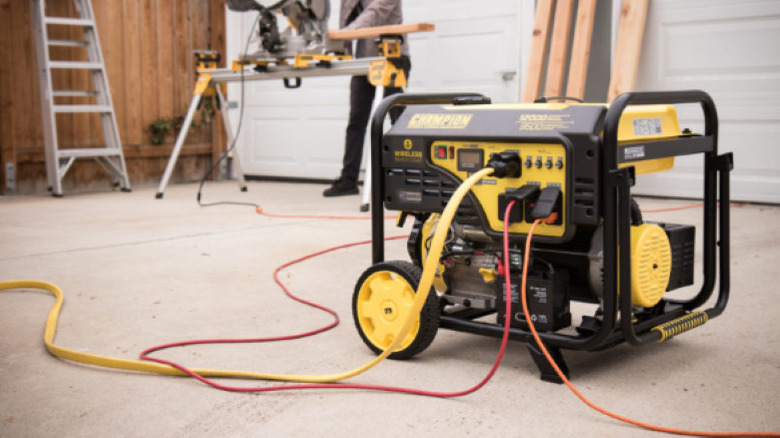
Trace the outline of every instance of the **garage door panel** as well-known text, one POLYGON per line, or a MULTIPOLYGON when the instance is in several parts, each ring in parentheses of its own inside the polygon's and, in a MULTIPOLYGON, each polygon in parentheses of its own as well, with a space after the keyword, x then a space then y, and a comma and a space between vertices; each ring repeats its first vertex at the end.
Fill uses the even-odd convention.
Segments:
POLYGON ((508 38, 505 31, 484 31, 482 32, 473 32, 457 35, 444 35, 440 37, 442 48, 441 54, 447 61, 447 69, 443 74, 443 83, 448 85, 454 82, 477 82, 494 80, 499 77, 500 71, 513 68, 513 66, 507 64, 501 59, 497 59, 490 48, 500 46, 508 38), (478 65, 482 68, 473 68, 478 65))
POLYGON ((517 2, 502 0, 482 0, 478 2, 471 0, 440 0, 436 1, 428 0, 405 0, 403 4, 404 10, 404 21, 409 23, 418 22, 436 22, 438 33, 439 25, 449 22, 460 22, 464 28, 475 25, 480 19, 494 17, 504 17, 517 14, 517 2))
MULTIPOLYGON (((719 137, 719 153, 734 152, 735 167, 731 177, 731 197, 736 200, 747 200, 759 202, 777 202, 777 189, 780 185, 780 172, 766 164, 780 162, 780 148, 774 147, 768 148, 766 144, 767 139, 780 138, 780 126, 772 123, 758 124, 751 122, 733 122, 728 130, 722 131, 719 137)), ((673 171, 639 177, 634 192, 643 194, 664 196, 669 195, 698 198, 702 196, 701 187, 696 181, 701 181, 703 166, 701 156, 676 157, 673 171)))
POLYGON ((334 77, 302 78, 302 87, 295 89, 289 89, 285 88, 281 79, 265 81, 246 82, 249 86, 247 89, 252 93, 257 93, 261 96, 267 96, 266 92, 276 96, 286 97, 285 94, 289 93, 306 92, 310 93, 333 92, 335 87, 342 87, 348 84, 349 80, 348 76, 336 76, 334 77))
POLYGON ((306 133, 305 147, 308 151, 305 162, 313 177, 320 178, 331 178, 339 173, 341 161, 343 154, 343 141, 345 134, 346 118, 339 119, 327 118, 311 118, 308 123, 309 128, 306 133), (334 139, 342 141, 331 141, 334 139))
POLYGON ((741 174, 752 175, 760 173, 772 178, 777 183, 780 179, 780 174, 767 167, 767 162, 777 162, 780 158, 780 147, 767 148, 766 139, 771 138, 776 139, 780 138, 780 127, 773 124, 733 123, 729 130, 721 134, 720 139, 723 146, 720 151, 735 151, 735 162, 741 174))
POLYGON ((348 104, 349 77, 345 76, 334 78, 302 78, 300 88, 288 89, 283 86, 282 80, 264 81, 258 81, 250 83, 250 87, 247 88, 245 105, 250 106, 296 106, 300 108, 303 104, 309 107, 315 107, 319 105, 343 105, 348 104))
POLYGON ((446 8, 438 1, 428 1, 404 2, 404 18, 406 22, 431 21, 437 25, 434 33, 410 35, 413 66, 409 89, 412 92, 478 92, 489 96, 496 102, 517 101, 520 55, 518 32, 519 25, 517 3, 503 0, 490 0, 478 2, 464 0, 446 2, 446 8), (501 78, 505 72, 516 72, 507 82, 501 78))
MULTIPOLYGON (((716 18, 702 10, 674 3, 654 2, 651 8, 642 57, 643 61, 638 74, 638 84, 647 88, 663 85, 684 88, 699 86, 705 81, 712 91, 735 92, 756 91, 763 92, 780 90, 780 49, 777 44, 778 32, 780 28, 780 7, 768 8, 759 16, 753 15, 745 16, 744 8, 737 9, 741 14, 716 18), (663 5, 670 10, 661 10, 663 5)), ((730 6, 721 10, 729 13, 736 12, 730 6)))
POLYGON ((334 118, 329 115, 281 118, 270 110, 258 111, 252 122, 252 144, 258 147, 253 147, 249 164, 263 176, 289 176, 293 173, 301 173, 301 169, 307 169, 305 178, 332 178, 339 173, 343 149, 343 141, 346 118, 334 118), (300 126, 305 126, 306 130, 301 130, 300 126))
MULTIPOLYGON (((642 90, 702 89, 713 96, 719 115, 719 152, 735 152, 735 168, 731 176, 733 199, 780 203, 780 148, 775 146, 780 129, 780 1, 736 2, 727 0, 682 2, 665 0, 655 0, 650 6, 636 88, 642 90)), ((702 173, 701 160, 678 159, 673 171, 643 177, 634 191, 652 195, 700 196, 700 189, 692 190, 687 187, 702 173)), ((703 129, 701 110, 696 106, 678 106, 680 125, 699 132, 703 129)))
POLYGON ((301 123, 300 118, 278 118, 259 112, 250 120, 251 132, 251 143, 256 144, 262 144, 262 147, 252 149, 250 165, 265 162, 273 164, 300 164, 299 153, 302 146, 302 135, 296 127, 301 123))
POLYGON ((752 17, 711 22, 704 21, 680 23, 672 23, 664 27, 663 36, 666 55, 664 59, 665 75, 670 79, 690 77, 710 77, 714 79, 729 80, 741 79, 746 76, 760 76, 767 73, 777 73, 777 60, 769 57, 756 57, 755 52, 768 53, 775 49, 776 41, 772 40, 780 23, 780 16, 752 17))

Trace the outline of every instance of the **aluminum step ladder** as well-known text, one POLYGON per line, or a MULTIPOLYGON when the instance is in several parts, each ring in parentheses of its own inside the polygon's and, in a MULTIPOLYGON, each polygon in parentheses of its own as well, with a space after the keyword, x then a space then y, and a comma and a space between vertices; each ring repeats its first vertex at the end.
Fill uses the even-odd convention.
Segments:
POLYGON ((100 46, 91 0, 74 0, 78 17, 58 17, 46 15, 45 0, 30 0, 35 35, 46 160, 47 178, 49 189, 55 197, 62 197, 62 179, 77 158, 93 158, 110 176, 115 187, 127 192, 131 190, 104 63, 100 46), (100 115, 105 142, 105 147, 60 149, 58 145, 56 122, 56 115, 66 113, 96 113, 100 115), (93 90, 53 90, 51 71, 58 70, 89 70, 92 81, 93 90), (50 47, 84 48, 86 52, 87 61, 51 60, 50 47), (81 28, 84 36, 83 40, 61 40, 49 38, 47 28, 49 26, 67 26, 81 28), (75 98, 79 101, 88 101, 91 103, 69 104, 57 104, 58 98, 75 98))

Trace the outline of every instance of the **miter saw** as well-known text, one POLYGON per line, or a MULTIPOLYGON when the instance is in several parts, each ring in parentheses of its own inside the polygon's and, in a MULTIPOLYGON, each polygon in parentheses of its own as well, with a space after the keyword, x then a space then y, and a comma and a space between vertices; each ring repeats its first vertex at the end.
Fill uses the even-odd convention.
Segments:
POLYGON ((275 1, 249 0, 227 0, 227 6, 233 11, 258 11, 257 34, 257 51, 240 55, 243 62, 276 62, 302 55, 325 55, 331 53, 344 53, 344 41, 331 41, 328 37, 328 21, 330 13, 330 5, 328 0, 281 0, 275 1), (281 32, 277 23, 277 16, 274 12, 282 13, 290 25, 281 32))
MULTIPOLYGON (((381 26, 371 28, 331 31, 327 30, 331 4, 327 0, 226 0, 227 7, 234 11, 258 11, 254 40, 257 44, 256 52, 240 54, 227 69, 218 67, 221 60, 220 54, 212 50, 196 52, 198 77, 192 99, 155 197, 161 199, 182 147, 194 115, 203 97, 217 96, 217 110, 226 104, 226 83, 265 80, 282 80, 286 88, 299 88, 303 77, 346 76, 367 75, 370 83, 375 86, 399 88, 406 86, 406 77, 403 67, 401 48, 403 35, 413 32, 434 31, 434 26, 429 23, 381 26), (347 44, 353 39, 376 38, 379 56, 356 59, 346 53, 347 44), (280 33, 277 22, 278 14, 283 14, 290 25, 280 33)), ((242 190, 246 190, 240 166, 236 166, 239 185, 242 190)), ((222 111, 224 125, 229 128, 229 120, 222 111)))

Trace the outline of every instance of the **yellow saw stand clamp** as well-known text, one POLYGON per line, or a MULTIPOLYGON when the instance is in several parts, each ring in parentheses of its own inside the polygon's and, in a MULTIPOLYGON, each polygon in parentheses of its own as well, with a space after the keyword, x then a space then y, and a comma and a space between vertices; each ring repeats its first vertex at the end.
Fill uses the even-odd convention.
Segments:
POLYGON ((369 73, 369 81, 372 85, 377 86, 396 88, 400 88, 407 85, 405 73, 400 62, 401 58, 401 50, 402 36, 398 35, 381 35, 378 40, 379 52, 385 58, 377 60, 371 62, 369 73))

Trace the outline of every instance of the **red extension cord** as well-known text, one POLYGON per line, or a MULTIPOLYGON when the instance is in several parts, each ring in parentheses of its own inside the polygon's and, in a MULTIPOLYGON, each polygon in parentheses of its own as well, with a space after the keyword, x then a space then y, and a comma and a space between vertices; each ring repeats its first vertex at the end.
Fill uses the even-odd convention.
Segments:
MULTIPOLYGON (((340 245, 307 255, 284 264, 274 270, 274 280, 290 298, 333 315, 334 321, 318 329, 297 334, 266 338, 195 340, 165 344, 144 350, 140 355, 141 359, 168 365, 181 371, 200 381, 218 389, 235 392, 264 392, 307 389, 359 389, 394 392, 437 397, 458 397, 472 393, 483 387, 494 375, 501 363, 507 346, 510 324, 505 324, 500 348, 493 365, 485 377, 475 385, 467 389, 453 392, 441 392, 388 386, 340 383, 316 384, 293 384, 258 387, 238 387, 220 384, 204 377, 184 366, 174 362, 148 356, 152 353, 164 349, 202 344, 270 342, 303 338, 327 331, 339 324, 339 318, 336 312, 326 307, 296 296, 280 281, 278 275, 281 270, 311 258, 341 249, 372 243, 368 240, 340 245)), ((650 430, 678 435, 724 437, 780 437, 779 433, 743 432, 714 432, 692 431, 657 426, 635 420, 619 415, 600 407, 589 400, 571 383, 552 358, 540 338, 532 321, 528 317, 527 322, 534 338, 543 353, 560 378, 579 399, 593 409, 607 416, 629 424, 650 430)), ((542 221, 538 218, 529 230, 524 255, 521 290, 523 312, 528 316, 529 312, 526 300, 526 281, 532 237, 536 227, 542 221)), ((511 201, 506 210, 504 220, 504 260, 507 297, 511 296, 508 253, 509 255, 508 240, 509 213, 515 202, 511 201)), ((349 219, 358 219, 358 217, 326 216, 304 216, 308 218, 349 219)), ((275 215, 266 213, 257 205, 256 212, 271 217, 301 217, 292 215, 275 215)), ((506 300, 506 315, 511 314, 511 300, 506 300)), ((395 240, 409 237, 404 235, 389 237, 385 240, 395 240)), ((674 209, 692 208, 700 205, 693 205, 674 209)), ((646 212, 668 211, 665 208, 646 212)))
MULTIPOLYGON (((339 318, 336 312, 331 309, 296 296, 279 280, 278 274, 282 269, 320 255, 341 249, 371 243, 369 240, 350 243, 329 248, 288 262, 278 267, 274 272, 274 280, 283 290, 287 296, 299 302, 326 312, 334 316, 334 321, 327 325, 311 331, 291 335, 275 337, 244 339, 229 339, 195 340, 171 343, 153 347, 143 351, 140 355, 141 360, 147 360, 167 365, 175 368, 206 384, 218 389, 235 392, 264 392, 301 389, 358 389, 395 392, 437 397, 459 397, 475 392, 485 385, 493 377, 501 362, 508 342, 509 326, 505 327, 499 352, 493 366, 485 377, 477 384, 467 389, 453 392, 445 392, 429 391, 407 388, 374 385, 341 383, 295 384, 278 385, 259 387, 239 387, 220 384, 199 374, 180 364, 170 361, 149 356, 153 352, 171 348, 202 344, 237 343, 255 343, 297 339, 324 332, 338 325, 339 318)), ((389 240, 405 238, 409 236, 404 235, 385 238, 389 240)), ((511 302, 507 302, 507 314, 511 314, 511 302)), ((505 265, 508 261, 508 251, 505 251, 505 265)), ((511 287, 507 277, 507 288, 511 287)))

